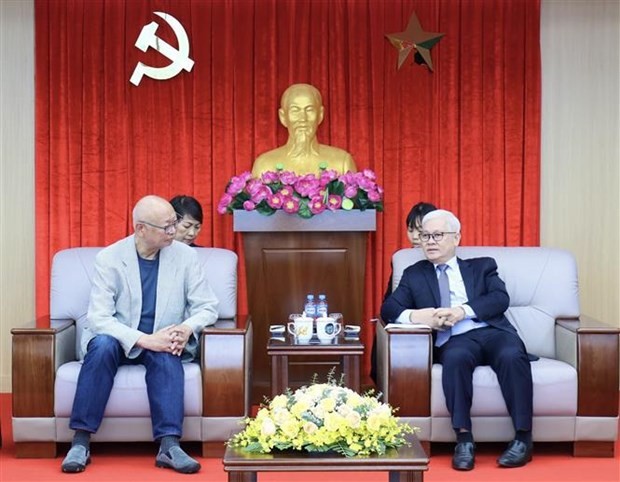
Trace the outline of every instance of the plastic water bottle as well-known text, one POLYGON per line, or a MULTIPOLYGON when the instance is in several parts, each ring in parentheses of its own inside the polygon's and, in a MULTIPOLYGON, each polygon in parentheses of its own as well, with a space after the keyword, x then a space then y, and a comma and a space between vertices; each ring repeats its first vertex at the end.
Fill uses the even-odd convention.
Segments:
POLYGON ((317 309, 317 317, 327 317, 328 313, 328 305, 326 295, 322 294, 319 294, 318 298, 317 309))
POLYGON ((316 318, 317 314, 317 308, 316 304, 314 300, 314 295, 312 294, 308 294, 306 300, 304 307, 304 311, 307 317, 314 318, 316 318))

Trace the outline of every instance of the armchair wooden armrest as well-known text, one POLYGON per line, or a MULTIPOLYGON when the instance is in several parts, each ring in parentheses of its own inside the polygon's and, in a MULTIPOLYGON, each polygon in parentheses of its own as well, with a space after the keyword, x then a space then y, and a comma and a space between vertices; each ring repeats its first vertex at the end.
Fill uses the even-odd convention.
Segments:
POLYGON ((579 390, 578 397, 578 415, 589 416, 617 416, 619 397, 618 389, 619 369, 619 339, 620 329, 583 315, 578 319, 556 319, 556 350, 558 359, 569 363, 577 370, 579 390))
MULTIPOLYGON (((57 368, 62 364, 75 358, 75 321, 68 320, 57 324, 56 328, 15 328, 11 330, 12 338, 12 412, 14 418, 24 417, 33 418, 54 417, 54 387, 57 368)), ((56 444, 52 442, 31 442, 25 443, 20 442, 16 444, 16 457, 54 457, 56 453, 56 444)))
POLYGON ((219 320, 214 326, 205 328, 202 335, 201 362, 203 382, 203 416, 232 416, 247 415, 249 411, 248 377, 250 370, 251 351, 247 346, 251 347, 252 325, 249 318, 244 318, 238 322, 242 327, 229 327, 229 320, 219 320))
MULTIPOLYGON (((218 320, 214 326, 205 328, 202 335, 201 350, 202 385, 203 395, 203 417, 248 417, 250 410, 252 343, 253 329, 250 317, 246 316, 231 320, 218 320)), ((221 456, 223 452, 223 443, 203 442, 203 456, 221 456)))
POLYGON ((75 358, 75 322, 69 320, 54 328, 15 328, 11 330, 12 338, 12 371, 13 417, 47 417, 54 416, 54 386, 56 369, 62 364, 75 358))
POLYGON ((386 322, 381 319, 377 325, 377 349, 379 389, 383 394, 385 401, 393 406, 399 408, 398 415, 402 417, 430 417, 431 370, 432 366, 432 330, 427 326, 407 325, 396 328, 386 328, 386 322))
MULTIPOLYGON (((618 384, 619 374, 619 355, 620 329, 583 315, 576 319, 556 319, 556 358, 570 364, 578 371, 578 400, 577 417, 617 417, 619 400, 618 384)), ((575 441, 573 449, 574 456, 614 456, 614 442, 601 442, 575 441)))

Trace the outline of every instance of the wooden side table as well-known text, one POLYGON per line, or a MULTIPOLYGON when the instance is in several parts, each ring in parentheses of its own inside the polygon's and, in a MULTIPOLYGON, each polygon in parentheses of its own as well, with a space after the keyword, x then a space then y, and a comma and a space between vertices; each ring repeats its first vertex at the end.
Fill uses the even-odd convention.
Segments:
POLYGON ((289 386, 289 357, 308 356, 312 357, 327 356, 340 358, 341 366, 345 385, 357 392, 360 392, 361 380, 360 370, 361 358, 364 352, 364 346, 358 338, 350 338, 340 335, 330 344, 321 344, 318 339, 314 338, 307 344, 297 344, 293 336, 287 334, 281 337, 269 338, 267 345, 267 352, 271 359, 271 392, 272 398, 284 392, 289 386))
POLYGON ((257 472, 302 472, 329 471, 337 472, 348 471, 380 471, 389 473, 389 482, 423 482, 424 472, 428 470, 429 459, 422 448, 416 436, 412 433, 408 438, 410 445, 404 446, 397 450, 393 449, 382 456, 374 455, 367 457, 347 457, 336 455, 314 453, 310 454, 302 452, 276 452, 269 454, 249 454, 233 448, 227 447, 223 461, 224 471, 228 472, 228 482, 257 482, 257 472))

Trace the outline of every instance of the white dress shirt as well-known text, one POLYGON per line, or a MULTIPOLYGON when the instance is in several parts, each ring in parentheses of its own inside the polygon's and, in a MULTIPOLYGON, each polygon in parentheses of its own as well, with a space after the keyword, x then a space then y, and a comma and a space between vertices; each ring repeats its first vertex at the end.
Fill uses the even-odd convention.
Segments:
MULTIPOLYGON (((451 332, 453 336, 461 334, 471 330, 488 326, 487 322, 481 321, 475 321, 476 315, 471 307, 467 303, 468 300, 465 285, 460 270, 456 255, 445 263, 448 267, 446 273, 448 277, 450 288, 450 303, 451 307, 462 307, 465 313, 465 318, 454 325, 451 332)), ((397 323, 412 324, 410 316, 414 310, 410 309, 405 309, 399 316, 396 321, 397 323)), ((440 264, 434 264, 436 274, 439 278, 439 271, 437 268, 440 264)))

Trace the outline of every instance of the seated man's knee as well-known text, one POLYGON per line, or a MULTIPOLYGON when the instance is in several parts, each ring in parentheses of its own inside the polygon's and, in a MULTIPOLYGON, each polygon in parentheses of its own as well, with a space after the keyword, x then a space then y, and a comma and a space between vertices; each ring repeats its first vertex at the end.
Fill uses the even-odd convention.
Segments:
POLYGON ((154 364, 154 365, 163 369, 177 370, 182 369, 182 364, 181 357, 165 352, 150 352, 146 355, 150 357, 150 363, 154 364))
POLYGON ((519 346, 515 345, 516 346, 506 346, 498 353, 497 358, 498 363, 509 366, 519 362, 529 362, 526 352, 519 346))
POLYGON ((88 344, 87 355, 95 355, 102 356, 111 355, 116 356, 120 355, 121 351, 121 347, 119 341, 113 337, 108 335, 96 335, 88 344))
POLYGON ((463 347, 450 347, 442 353, 441 359, 441 363, 445 368, 446 366, 453 367, 475 367, 476 363, 475 356, 470 351, 463 347))

